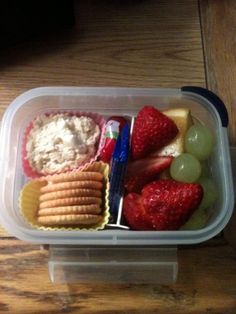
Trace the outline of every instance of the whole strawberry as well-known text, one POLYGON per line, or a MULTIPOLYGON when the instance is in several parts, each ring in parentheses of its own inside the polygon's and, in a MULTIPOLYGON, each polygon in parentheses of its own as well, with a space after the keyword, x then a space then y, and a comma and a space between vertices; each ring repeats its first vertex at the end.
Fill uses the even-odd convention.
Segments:
POLYGON ((150 153, 154 151, 167 145, 178 133, 178 129, 176 125, 172 120, 155 108, 151 106, 144 106, 139 112, 135 120, 131 142, 131 150, 133 159, 138 159, 142 158, 146 156, 150 153))
POLYGON ((126 196, 124 200, 124 217, 131 228, 137 230, 178 230, 190 217, 201 202, 203 195, 203 188, 198 184, 194 184, 178 182, 171 180, 157 180, 150 183, 143 188, 141 196, 134 193, 131 193, 126 196))

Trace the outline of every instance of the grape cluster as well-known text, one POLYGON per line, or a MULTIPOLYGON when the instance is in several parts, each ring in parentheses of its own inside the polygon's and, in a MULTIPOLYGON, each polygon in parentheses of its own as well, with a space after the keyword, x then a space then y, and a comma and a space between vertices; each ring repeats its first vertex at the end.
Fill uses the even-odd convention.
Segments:
POLYGON ((197 182, 202 186, 204 192, 202 200, 198 208, 186 224, 182 228, 182 230, 194 230, 203 228, 206 224, 208 216, 206 210, 214 204, 217 196, 217 189, 214 181, 210 178, 209 169, 207 166, 207 160, 210 156, 213 150, 214 144, 214 138, 211 131, 206 126, 199 124, 194 124, 187 130, 185 137, 185 153, 182 154, 175 158, 171 165, 170 170, 171 177, 176 181, 192 183, 197 182))

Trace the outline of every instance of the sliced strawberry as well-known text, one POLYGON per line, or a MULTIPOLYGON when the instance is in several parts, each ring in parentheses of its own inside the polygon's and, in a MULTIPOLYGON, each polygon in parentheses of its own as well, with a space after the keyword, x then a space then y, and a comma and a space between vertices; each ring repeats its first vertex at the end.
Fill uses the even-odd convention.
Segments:
POLYGON ((128 192, 133 192, 140 193, 145 184, 146 184, 152 181, 157 178, 157 177, 160 173, 161 172, 169 167, 173 159, 172 155, 167 157, 149 157, 134 161, 128 164, 127 175, 127 177, 125 183, 125 187, 128 192))
POLYGON ((198 184, 194 184, 178 182, 173 180, 158 180, 151 183, 145 186, 142 191, 142 195, 143 205, 147 213, 150 217, 152 224, 153 228, 157 230, 177 230, 188 220, 200 203, 202 199, 203 195, 203 191, 202 187, 198 184))
POLYGON ((137 230, 152 230, 152 226, 150 218, 146 213, 146 212, 143 206, 141 196, 137 194, 133 193, 129 193, 124 199, 123 208, 123 212, 125 219, 127 223, 132 229, 137 230))
POLYGON ((139 159, 145 157, 150 153, 167 145, 178 133, 178 129, 176 125, 172 120, 155 108, 151 106, 144 106, 139 112, 135 120, 131 142, 131 147, 132 157, 134 160, 139 159))

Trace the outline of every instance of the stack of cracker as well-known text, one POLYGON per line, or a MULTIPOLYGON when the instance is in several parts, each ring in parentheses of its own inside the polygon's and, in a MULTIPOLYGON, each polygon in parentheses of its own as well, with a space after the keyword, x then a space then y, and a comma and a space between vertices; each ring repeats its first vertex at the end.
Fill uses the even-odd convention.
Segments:
POLYGON ((103 175, 98 172, 77 172, 73 173, 68 173, 45 177, 43 180, 48 181, 48 184, 40 189, 41 194, 39 200, 38 222, 47 225, 71 225, 75 224, 86 225, 97 224, 102 218, 101 212, 102 198, 102 185, 103 175))
POLYGON ((98 162, 94 162, 85 170, 76 172, 64 173, 42 177, 26 184, 21 193, 20 200, 20 206, 23 216, 34 226, 38 227, 43 226, 55 229, 60 227, 89 228, 103 228, 104 224, 108 222, 106 200, 107 191, 108 171, 107 165, 98 162))

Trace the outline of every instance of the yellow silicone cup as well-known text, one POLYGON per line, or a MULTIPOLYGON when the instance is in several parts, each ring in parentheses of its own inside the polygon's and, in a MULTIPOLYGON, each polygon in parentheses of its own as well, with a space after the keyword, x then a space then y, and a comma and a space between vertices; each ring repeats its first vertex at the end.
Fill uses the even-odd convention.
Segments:
POLYGON ((110 214, 109 213, 109 166, 102 162, 93 162, 85 167, 82 171, 97 171, 103 174, 104 177, 103 182, 103 205, 102 205, 104 209, 102 213, 103 217, 102 221, 97 224, 87 227, 78 227, 78 225, 74 226, 66 227, 62 226, 50 227, 39 224, 37 219, 37 215, 39 204, 40 189, 48 183, 42 180, 44 178, 29 181, 23 188, 20 193, 19 200, 19 205, 20 211, 25 220, 33 227, 41 230, 50 231, 59 231, 89 230, 99 230, 104 229, 105 225, 108 223, 110 214))

